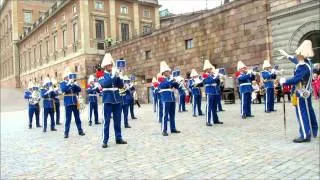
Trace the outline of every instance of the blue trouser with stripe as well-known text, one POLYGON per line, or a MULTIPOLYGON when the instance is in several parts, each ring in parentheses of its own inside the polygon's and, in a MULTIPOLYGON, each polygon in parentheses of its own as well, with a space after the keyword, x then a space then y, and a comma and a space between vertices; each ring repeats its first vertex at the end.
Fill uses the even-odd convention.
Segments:
POLYGON ((131 114, 131 118, 134 118, 135 117, 134 112, 134 103, 133 102, 129 104, 130 114, 131 114))
POLYGON ((66 115, 65 130, 65 135, 68 135, 69 133, 70 126, 71 122, 72 113, 73 113, 75 120, 76 125, 79 133, 83 132, 83 130, 81 126, 81 123, 79 111, 77 107, 77 105, 70 105, 65 107, 66 111, 66 115))
POLYGON ((222 111, 223 110, 221 102, 222 98, 221 99, 222 95, 221 94, 219 95, 217 95, 217 107, 218 111, 222 111))
POLYGON ((60 102, 56 102, 58 103, 55 103, 55 109, 56 119, 56 123, 60 123, 60 102))
POLYGON ((128 117, 129 105, 127 104, 122 104, 122 110, 124 118, 124 126, 129 126, 128 121, 128 117))
POLYGON ((244 116, 251 116, 251 92, 247 92, 245 93, 241 93, 241 115, 244 116))
POLYGON ((113 114, 114 128, 116 141, 117 141, 122 139, 121 130, 121 114, 122 108, 120 103, 114 104, 108 103, 104 103, 104 113, 103 132, 102 134, 103 138, 103 143, 106 144, 108 143, 109 135, 109 128, 110 124, 111 114, 113 114))
POLYGON ((207 94, 206 99, 206 121, 208 124, 212 124, 212 122, 217 122, 218 120, 217 112, 218 96, 221 96, 219 95, 215 95, 207 94))
POLYGON ((47 127, 47 121, 48 115, 50 115, 51 123, 51 129, 54 129, 55 128, 54 113, 54 109, 52 108, 44 108, 44 112, 43 125, 43 130, 46 131, 47 127))
POLYGON ((185 95, 179 95, 179 112, 184 111, 186 111, 185 104, 185 95))
POLYGON ((89 116, 89 121, 91 124, 92 120, 92 113, 94 113, 95 123, 98 123, 99 119, 98 121, 98 102, 89 102, 89 107, 90 111, 89 116))
POLYGON ((156 97, 154 95, 153 97, 153 111, 156 112, 157 110, 157 101, 158 101, 156 97))
POLYGON ((162 122, 163 112, 163 105, 161 99, 160 101, 160 97, 157 102, 157 107, 158 105, 157 110, 157 114, 156 119, 160 124, 162 122))
POLYGON ((40 126, 40 122, 39 122, 40 120, 39 115, 40 109, 38 105, 38 108, 30 108, 30 106, 28 110, 29 122, 29 126, 32 126, 33 115, 35 114, 36 124, 36 126, 40 126))
POLYGON ((316 117, 314 111, 313 106, 312 108, 311 95, 310 97, 306 99, 301 97, 298 98, 298 102, 296 108, 296 114, 299 124, 299 129, 300 137, 304 139, 308 139, 312 137, 311 136, 312 134, 315 138, 317 136, 318 130, 318 126, 316 117))
POLYGON ((176 106, 175 102, 163 102, 163 110, 162 125, 162 129, 161 127, 162 132, 167 132, 167 124, 169 120, 170 122, 170 128, 171 132, 176 130, 175 123, 175 110, 176 106))
POLYGON ((274 88, 267 88, 266 91, 266 93, 264 97, 265 105, 265 112, 274 111, 274 88))
POLYGON ((202 115, 201 106, 201 102, 202 98, 201 100, 201 95, 193 95, 192 103, 193 109, 193 115, 196 115, 196 110, 198 110, 198 115, 202 115))

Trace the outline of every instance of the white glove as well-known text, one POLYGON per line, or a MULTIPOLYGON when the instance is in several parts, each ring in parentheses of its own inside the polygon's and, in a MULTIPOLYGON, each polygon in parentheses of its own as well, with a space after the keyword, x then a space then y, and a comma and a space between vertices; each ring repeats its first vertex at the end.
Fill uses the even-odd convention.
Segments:
POLYGON ((252 70, 248 70, 247 73, 249 74, 253 74, 253 71, 252 70))
POLYGON ((95 88, 99 88, 100 86, 101 85, 97 82, 94 83, 95 88))
POLYGON ((272 69, 271 72, 272 74, 276 74, 276 70, 274 69, 272 69))
POLYGON ((280 49, 278 50, 280 54, 286 57, 288 57, 290 55, 282 49, 280 49))
POLYGON ((74 85, 79 86, 79 83, 78 82, 74 82, 74 85))
POLYGON ((280 84, 282 85, 286 82, 286 78, 282 77, 281 79, 280 77, 280 84))

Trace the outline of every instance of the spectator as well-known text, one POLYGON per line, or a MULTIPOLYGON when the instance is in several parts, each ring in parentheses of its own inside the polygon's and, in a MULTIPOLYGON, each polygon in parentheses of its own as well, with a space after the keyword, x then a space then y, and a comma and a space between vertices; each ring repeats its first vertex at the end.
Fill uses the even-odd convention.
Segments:
POLYGON ((281 86, 278 80, 275 80, 274 84, 275 90, 275 95, 277 99, 277 103, 281 102, 281 97, 283 97, 282 87, 281 86))
POLYGON ((251 82, 253 83, 252 86, 253 90, 252 95, 252 102, 253 104, 257 103, 261 104, 261 101, 260 88, 259 84, 255 81, 251 82))
POLYGON ((135 89, 134 88, 133 93, 134 103, 137 104, 137 105, 140 109, 141 106, 138 100, 138 97, 135 89))
POLYGON ((284 85, 283 88, 283 96, 287 95, 288 96, 288 100, 290 103, 291 99, 291 89, 292 89, 291 85, 284 85))
POLYGON ((314 74, 313 77, 312 82, 312 86, 315 99, 316 99, 318 100, 320 96, 320 75, 314 74))

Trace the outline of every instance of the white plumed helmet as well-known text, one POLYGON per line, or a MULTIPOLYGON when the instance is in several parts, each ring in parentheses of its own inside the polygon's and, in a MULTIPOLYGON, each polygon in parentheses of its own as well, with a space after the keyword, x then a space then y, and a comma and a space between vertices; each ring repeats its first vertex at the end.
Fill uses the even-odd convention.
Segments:
POLYGON ((215 71, 215 67, 211 64, 209 60, 205 60, 204 63, 204 65, 203 70, 212 69, 213 73, 215 71))
POLYGON ((263 67, 263 69, 270 67, 272 67, 270 61, 268 60, 264 60, 263 67))
POLYGON ((160 73, 162 73, 166 71, 171 71, 171 70, 165 61, 161 61, 160 64, 160 73))
POLYGON ((113 66, 114 62, 114 61, 110 53, 106 53, 102 61, 101 66, 102 68, 108 65, 112 64, 113 66))
POLYGON ((314 55, 314 53, 312 47, 312 42, 309 40, 304 40, 295 52, 297 56, 298 55, 301 55, 305 57, 305 58, 309 57, 313 57, 314 55))
POLYGON ((198 74, 196 70, 194 69, 192 69, 190 75, 191 77, 198 76, 198 74))
POLYGON ((245 67, 247 67, 242 61, 238 61, 237 66, 238 71, 239 70, 245 67))

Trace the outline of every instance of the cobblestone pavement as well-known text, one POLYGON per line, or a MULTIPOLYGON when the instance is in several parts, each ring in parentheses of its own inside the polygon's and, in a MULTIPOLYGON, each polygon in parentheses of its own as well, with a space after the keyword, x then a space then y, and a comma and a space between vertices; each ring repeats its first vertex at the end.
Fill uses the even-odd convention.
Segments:
MULTIPOLYGON (((244 120, 240 119, 239 103, 231 105, 223 105, 227 111, 218 113, 220 118, 225 124, 211 127, 205 126, 205 117, 192 117, 190 111, 185 113, 176 113, 176 122, 178 130, 182 130, 182 134, 171 134, 167 137, 163 137, 160 132, 160 126, 155 120, 151 105, 142 105, 142 108, 135 108, 138 120, 130 120, 131 129, 122 129, 124 139, 128 141, 128 145, 115 145, 114 133, 112 128, 108 149, 101 148, 101 140, 102 129, 101 125, 88 126, 87 113, 81 115, 84 129, 86 136, 78 136, 74 121, 72 121, 69 139, 63 139, 63 132, 64 126, 57 126, 58 131, 43 133, 40 128, 27 129, 27 110, 19 111, 1 112, 1 179, 29 178, 42 179, 64 179, 68 178, 79 179, 100 179, 104 178, 135 179, 141 178, 150 179, 265 179, 319 179, 319 138, 313 139, 311 143, 297 144, 292 143, 292 139, 298 135, 298 127, 292 106, 287 102, 287 136, 284 135, 282 104, 276 104, 277 112, 269 114, 263 113, 263 105, 253 105, 254 118, 244 120)), ((317 102, 314 106, 319 121, 319 103, 317 102)))

